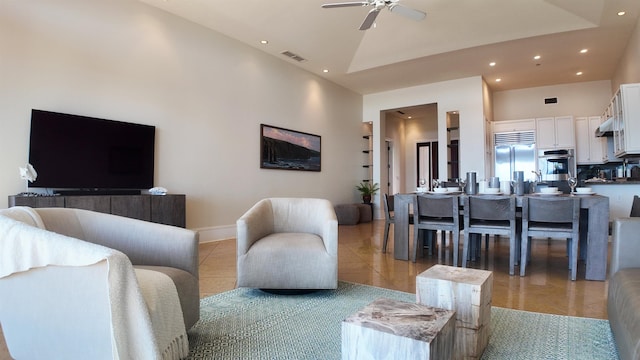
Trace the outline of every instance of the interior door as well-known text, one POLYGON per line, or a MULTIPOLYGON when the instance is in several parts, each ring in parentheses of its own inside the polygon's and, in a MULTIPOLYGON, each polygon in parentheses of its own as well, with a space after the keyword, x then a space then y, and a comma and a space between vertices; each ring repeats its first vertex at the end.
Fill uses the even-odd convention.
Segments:
POLYGON ((433 179, 433 175, 431 171, 431 147, 432 143, 428 142, 424 143, 417 143, 417 173, 416 186, 426 186, 431 189, 431 184, 433 179), (424 180, 424 185, 421 184, 424 180))

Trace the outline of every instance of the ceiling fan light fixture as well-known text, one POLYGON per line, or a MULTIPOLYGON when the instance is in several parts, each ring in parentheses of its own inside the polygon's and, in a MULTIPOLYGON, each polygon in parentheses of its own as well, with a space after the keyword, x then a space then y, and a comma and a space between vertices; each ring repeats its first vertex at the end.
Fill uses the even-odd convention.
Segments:
POLYGON ((417 21, 423 20, 426 16, 425 12, 400 5, 398 0, 368 0, 370 1, 330 3, 321 5, 322 8, 356 7, 371 6, 373 7, 368 13, 359 29, 362 30, 366 30, 374 26, 375 28, 375 20, 381 10, 386 7, 389 11, 417 21))

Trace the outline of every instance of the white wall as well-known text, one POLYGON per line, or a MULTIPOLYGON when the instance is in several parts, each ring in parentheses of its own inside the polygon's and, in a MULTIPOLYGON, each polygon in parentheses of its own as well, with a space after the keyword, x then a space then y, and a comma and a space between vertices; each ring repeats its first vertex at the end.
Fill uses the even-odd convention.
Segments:
POLYGON ((621 84, 630 83, 640 83, 640 18, 639 18, 634 31, 631 36, 627 45, 627 47, 623 55, 620 60, 612 81, 612 93, 615 93, 621 84))
MULTIPOLYGON (((389 195, 404 191, 402 190, 406 169, 405 163, 406 153, 404 145, 405 141, 405 123, 403 119, 387 114, 384 123, 384 130, 385 140, 392 141, 393 150, 392 154, 393 158, 391 162, 393 167, 392 172, 393 179, 391 179, 392 188, 388 190, 389 195)), ((387 174, 383 171, 381 174, 381 179, 383 185, 386 177, 387 179, 387 174)), ((387 189, 381 186, 382 193, 387 193, 387 189)), ((380 159, 384 164, 384 156, 380 159)))
MULTIPOLYGON (((468 171, 474 171, 478 173, 479 178, 484 178, 484 137, 477 134, 484 134, 482 80, 480 76, 468 78, 418 86, 365 95, 363 109, 363 121, 373 121, 374 141, 377 141, 377 148, 381 150, 380 137, 384 138, 384 128, 381 129, 381 118, 383 110, 433 103, 437 103, 438 113, 439 165, 439 173, 447 174, 446 147, 446 113, 450 111, 460 111, 460 170, 463 175, 468 171)), ((380 179, 380 158, 376 157, 374 152, 374 164, 378 164, 377 169, 374 173, 374 179, 380 179)), ((380 204, 379 196, 376 200, 376 205, 380 204)))
POLYGON ((496 121, 567 115, 586 116, 601 115, 609 103, 612 96, 610 80, 599 81, 576 83, 494 92, 493 99, 494 118, 496 121), (543 99, 554 97, 558 99, 558 104, 545 104, 543 99))
POLYGON ((0 2, 0 184, 0 206, 6 206, 2 199, 25 190, 26 184, 19 178, 18 167, 27 163, 30 110, 34 108, 147 124, 156 125, 156 184, 168 188, 170 192, 187 194, 187 227, 203 230, 202 239, 235 236, 235 219, 261 198, 272 196, 306 196, 327 198, 335 203, 359 201, 355 186, 361 179, 361 161, 362 103, 361 96, 287 63, 217 33, 136 1, 30 0, 0 2), (322 172, 266 170, 259 168, 259 135, 261 122, 322 136, 322 172))
MULTIPOLYGON (((405 170, 402 187, 399 192, 413 192, 418 185, 416 181, 418 177, 417 172, 417 143, 425 142, 438 141, 438 106, 436 104, 427 108, 426 118, 412 119, 405 120, 405 140, 404 145, 406 154, 404 160, 405 170)), ((438 178, 440 179, 447 178, 446 170, 444 173, 440 172, 438 178)), ((446 152, 444 160, 446 161, 446 152)))

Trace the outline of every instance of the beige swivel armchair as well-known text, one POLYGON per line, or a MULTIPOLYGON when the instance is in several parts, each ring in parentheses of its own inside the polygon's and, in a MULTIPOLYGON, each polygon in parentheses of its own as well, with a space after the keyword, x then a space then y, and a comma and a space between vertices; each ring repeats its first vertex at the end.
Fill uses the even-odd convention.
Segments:
POLYGON ((245 213, 237 222, 237 286, 273 290, 288 290, 337 289, 338 245, 337 219, 333 206, 328 200, 303 198, 268 198, 260 201, 245 213))
POLYGON ((190 230, 84 210, 64 208, 37 208, 18 207, 0 210, 0 319, 8 349, 14 359, 50 358, 81 359, 178 359, 188 355, 188 342, 186 331, 199 319, 198 254, 198 234, 190 230))

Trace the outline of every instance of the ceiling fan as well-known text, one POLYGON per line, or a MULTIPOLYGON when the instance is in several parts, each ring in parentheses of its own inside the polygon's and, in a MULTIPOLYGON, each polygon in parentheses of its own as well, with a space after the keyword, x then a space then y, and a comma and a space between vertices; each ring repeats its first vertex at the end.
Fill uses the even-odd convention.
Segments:
POLYGON ((399 0, 367 0, 369 1, 347 2, 324 4, 323 3, 322 8, 330 8, 363 6, 372 6, 373 8, 369 12, 360 27, 359 30, 367 30, 372 26, 381 10, 386 7, 390 11, 417 21, 423 20, 426 16, 426 13, 399 4, 399 0))

